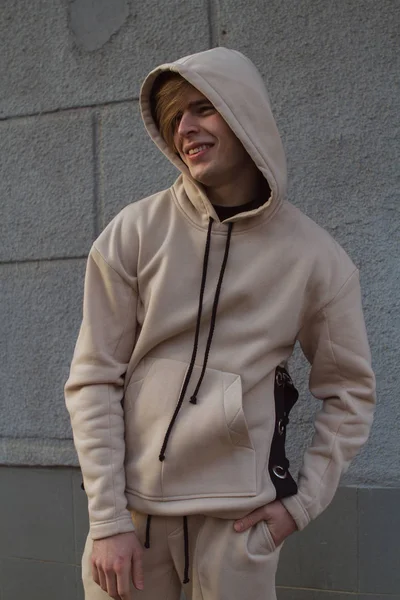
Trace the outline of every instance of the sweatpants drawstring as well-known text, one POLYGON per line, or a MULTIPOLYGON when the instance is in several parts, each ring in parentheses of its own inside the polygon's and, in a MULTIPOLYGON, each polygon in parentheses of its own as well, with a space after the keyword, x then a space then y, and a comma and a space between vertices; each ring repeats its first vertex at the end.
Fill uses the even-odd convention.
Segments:
POLYGON ((146 527, 146 533, 145 542, 144 544, 145 548, 150 548, 150 530, 151 520, 152 516, 150 515, 147 516, 146 527))
POLYGON ((183 517, 184 539, 184 556, 185 560, 184 567, 184 575, 183 584, 185 584, 189 582, 190 581, 189 576, 189 543, 188 528, 187 517, 185 516, 183 517))
MULTIPOLYGON (((183 519, 184 544, 184 573, 183 584, 186 584, 190 582, 189 573, 189 540, 188 525, 187 516, 184 516, 183 519)), ((146 524, 146 531, 144 547, 148 550, 150 547, 150 532, 151 522, 152 516, 148 514, 146 524)))

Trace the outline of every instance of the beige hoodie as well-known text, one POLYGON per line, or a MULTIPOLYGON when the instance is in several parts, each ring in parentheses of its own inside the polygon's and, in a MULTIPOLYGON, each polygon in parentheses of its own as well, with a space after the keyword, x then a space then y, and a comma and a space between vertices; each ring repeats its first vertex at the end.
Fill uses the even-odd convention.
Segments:
POLYGON ((132 530, 131 509, 154 515, 187 515, 199 513, 235 519, 280 497, 301 530, 329 504, 344 470, 368 437, 374 407, 374 380, 361 306, 358 272, 342 248, 322 229, 285 200, 286 172, 284 154, 262 79, 250 61, 238 52, 219 47, 160 67, 150 74, 142 86, 141 103, 144 122, 154 141, 182 173, 171 188, 126 207, 107 227, 94 244, 88 260, 82 324, 65 392, 89 504, 91 534, 94 539, 132 530), (270 184, 271 197, 257 210, 240 214, 221 223, 202 189, 190 176, 182 161, 167 149, 152 119, 149 104, 150 91, 157 74, 166 69, 177 71, 209 98, 230 126, 270 184), (289 472, 284 450, 288 411, 297 397, 285 366, 297 340, 311 364, 310 390, 322 403, 316 418, 314 440, 304 456, 297 487, 289 472), (212 315, 218 281, 223 278, 215 319, 212 315), (198 380, 202 379, 195 404, 189 402, 198 380), (203 269, 205 274, 204 294, 200 291, 203 269), (229 241, 229 223, 234 223, 229 241), (209 240, 208 260, 204 253, 209 240))

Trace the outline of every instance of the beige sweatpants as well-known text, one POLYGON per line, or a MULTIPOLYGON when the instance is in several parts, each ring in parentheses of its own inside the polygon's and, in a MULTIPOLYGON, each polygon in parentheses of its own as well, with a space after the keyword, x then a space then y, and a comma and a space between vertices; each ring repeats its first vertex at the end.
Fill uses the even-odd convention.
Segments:
MULTIPOLYGON (((244 533, 235 533, 232 521, 201 516, 188 516, 189 548, 189 572, 190 582, 183 585, 185 557, 184 550, 183 517, 152 517, 151 521, 150 538, 150 548, 144 550, 144 590, 139 592, 132 587, 132 600, 179 600, 182 588, 188 600, 272 600, 276 600, 275 585, 275 577, 280 549, 276 547, 265 522, 261 522, 244 533)), ((85 600, 109 600, 110 598, 92 579, 90 563, 92 541, 88 537, 82 561, 82 573, 85 592, 85 600)), ((136 512, 133 517, 139 539, 144 544, 147 517, 136 512)))

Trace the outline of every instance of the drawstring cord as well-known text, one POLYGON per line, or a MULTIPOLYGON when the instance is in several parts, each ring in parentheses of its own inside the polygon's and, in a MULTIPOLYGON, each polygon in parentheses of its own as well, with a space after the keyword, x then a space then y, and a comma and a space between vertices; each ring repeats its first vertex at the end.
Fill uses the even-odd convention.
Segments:
MULTIPOLYGON (((213 222, 212 216, 210 218, 207 233, 207 238, 205 247, 197 317, 194 341, 192 354, 188 370, 186 374, 178 402, 166 432, 159 456, 161 462, 165 460, 165 454, 169 439, 174 425, 184 400, 193 371, 197 354, 203 305, 203 301, 207 275, 211 241, 211 234, 213 222)), ((197 396, 205 374, 215 328, 218 304, 229 253, 233 223, 229 223, 224 255, 221 267, 213 302, 210 326, 209 330, 201 373, 193 394, 190 399, 190 403, 197 404, 197 396)), ((183 584, 189 583, 189 538, 187 517, 183 516, 183 522, 184 544, 184 573, 183 584)), ((150 537, 151 515, 148 515, 146 525, 145 548, 150 548, 150 537)))
POLYGON ((231 238, 233 223, 228 223, 228 231, 223 262, 221 268, 214 299, 209 333, 206 346, 202 370, 194 392, 190 400, 192 404, 197 404, 197 396, 205 374, 206 369, 216 322, 216 316, 222 284, 223 279, 228 258, 231 238))
POLYGON ((184 570, 184 575, 183 584, 189 583, 190 579, 189 578, 189 543, 188 528, 187 517, 185 516, 183 517, 184 537, 184 555, 185 559, 184 570))
MULTIPOLYGON (((184 545, 184 573, 183 584, 190 583, 189 574, 189 544, 188 523, 187 516, 184 516, 183 519, 184 545)), ((146 549, 150 549, 150 532, 151 520, 152 516, 148 514, 146 524, 146 534, 144 546, 146 549)))
MULTIPOLYGON (((194 343, 192 355, 188 370, 181 391, 178 402, 166 432, 159 456, 161 462, 165 460, 165 454, 170 435, 182 405, 193 371, 197 353, 202 311, 204 293, 207 273, 211 240, 211 235, 213 220, 210 216, 207 234, 207 238, 203 262, 203 268, 198 311, 194 343)), ((228 258, 233 225, 233 223, 229 223, 226 243, 224 255, 213 303, 211 320, 202 369, 200 377, 190 401, 193 405, 197 403, 197 396, 205 374, 206 369, 213 336, 215 327, 218 304, 224 275, 228 258)))
POLYGON ((170 422, 166 433, 164 439, 159 456, 159 460, 162 462, 165 458, 165 453, 169 438, 173 427, 183 402, 193 370, 197 353, 203 303, 204 292, 205 288, 208 264, 211 239, 211 233, 213 220, 210 216, 207 234, 207 238, 204 255, 202 277, 200 290, 198 311, 196 327, 194 343, 192 355, 188 370, 184 381, 179 399, 173 415, 170 422))
POLYGON ((151 515, 149 515, 147 516, 146 527, 146 533, 145 542, 144 544, 145 548, 150 548, 150 531, 151 519, 151 515))

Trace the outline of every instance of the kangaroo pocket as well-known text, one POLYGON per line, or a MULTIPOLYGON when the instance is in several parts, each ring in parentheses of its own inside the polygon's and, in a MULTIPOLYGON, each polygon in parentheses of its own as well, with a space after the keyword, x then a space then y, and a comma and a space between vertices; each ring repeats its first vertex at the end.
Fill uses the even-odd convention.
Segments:
POLYGON ((192 498, 256 496, 256 468, 255 455, 242 406, 242 390, 240 376, 207 368, 195 406, 189 401, 202 369, 195 366, 187 392, 169 439, 163 463, 158 460, 164 437, 177 404, 188 366, 183 362, 167 359, 144 359, 135 373, 126 391, 125 397, 126 463, 127 490, 143 497, 156 500, 175 500, 192 498))

